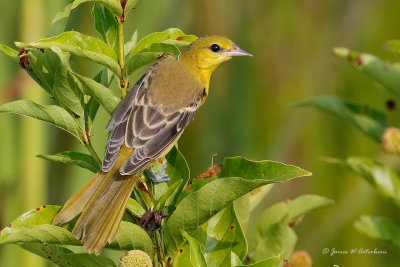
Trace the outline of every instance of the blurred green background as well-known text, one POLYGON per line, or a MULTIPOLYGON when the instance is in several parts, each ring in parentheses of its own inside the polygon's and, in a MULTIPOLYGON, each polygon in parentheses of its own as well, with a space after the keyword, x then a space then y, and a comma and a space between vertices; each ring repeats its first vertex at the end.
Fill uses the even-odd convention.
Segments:
MULTIPOLYGON (((210 96, 182 137, 179 145, 191 168, 193 177, 210 167, 212 154, 218 153, 217 162, 227 156, 242 155, 252 159, 264 159, 277 160, 296 165, 313 172, 313 177, 299 179, 275 186, 263 203, 264 206, 305 193, 319 194, 335 200, 335 205, 309 215, 295 229, 299 237, 297 249, 307 250, 311 254, 315 266, 399 266, 398 254, 385 244, 365 237, 352 227, 352 223, 362 214, 389 216, 398 212, 394 205, 382 198, 364 181, 348 172, 320 160, 322 156, 343 157, 352 155, 367 156, 394 164, 393 158, 383 155, 379 146, 360 133, 349 124, 311 109, 288 109, 289 103, 323 94, 336 94, 348 100, 363 102, 382 109, 390 96, 343 62, 334 58, 331 51, 334 46, 344 46, 378 55, 386 59, 391 56, 381 45, 387 40, 399 37, 400 22, 399 18, 400 2, 396 0, 324 0, 267 0, 242 1, 238 0, 160 0, 146 1, 142 0, 126 21, 127 39, 137 28, 140 38, 152 32, 177 27, 190 34, 202 35, 220 34, 228 36, 242 47, 254 54, 253 58, 234 59, 216 71, 212 78, 210 96), (388 255, 324 255, 321 251, 325 248, 344 250, 359 248, 386 250, 388 255)), ((80 150, 79 144, 62 131, 33 120, 0 114, 0 228, 4 227, 18 215, 28 210, 44 204, 63 204, 69 196, 87 181, 92 173, 78 168, 44 161, 35 154, 51 154, 67 150, 80 150)), ((54 0, 0 0, 0 43, 13 47, 14 40, 28 42, 45 37, 52 18, 70 1, 54 0)), ((0 54, 0 104, 23 98, 33 99, 41 103, 50 103, 49 97, 6 56, 0 54)), ((7 245, 0 247, 0 266, 46 266, 38 257, 26 253, 19 248, 7 245)), ((92 4, 88 3, 73 11, 69 27, 87 34, 96 35, 90 11, 92 4)), ((96 118, 93 140, 96 151, 103 155, 107 134, 104 129, 108 116, 104 111, 96 118)), ((89 61, 78 61, 73 67, 86 75, 92 75, 100 68, 89 61)), ((393 119, 400 114, 394 110, 393 119)))

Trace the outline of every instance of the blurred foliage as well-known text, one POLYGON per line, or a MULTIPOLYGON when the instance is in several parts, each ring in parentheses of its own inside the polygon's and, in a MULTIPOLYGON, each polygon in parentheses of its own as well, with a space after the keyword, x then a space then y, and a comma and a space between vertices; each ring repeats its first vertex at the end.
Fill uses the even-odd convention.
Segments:
MULTIPOLYGON (((361 155, 383 160, 397 170, 396 161, 381 153, 379 146, 372 139, 360 135, 356 128, 323 114, 311 111, 285 108, 288 103, 322 94, 333 94, 360 103, 370 103, 372 108, 384 109, 387 101, 393 98, 391 94, 379 90, 366 79, 355 79, 355 73, 341 64, 331 55, 331 48, 337 46, 355 47, 364 51, 377 51, 379 57, 387 58, 388 52, 379 49, 385 41, 398 35, 400 2, 395 0, 359 0, 349 1, 339 0, 265 1, 259 0, 243 2, 238 0, 171 1, 141 1, 134 12, 130 12, 127 38, 133 34, 140 24, 139 37, 171 27, 177 27, 197 35, 225 34, 255 55, 252 61, 239 59, 226 65, 214 74, 209 98, 181 139, 180 148, 186 156, 194 176, 209 166, 211 155, 217 152, 220 158, 241 154, 254 158, 268 158, 301 166, 313 172, 313 177, 276 186, 256 210, 260 211, 270 204, 306 192, 324 195, 335 200, 336 205, 311 216, 296 228, 300 239, 297 248, 310 252, 315 266, 329 266, 340 263, 344 266, 395 266, 399 264, 391 249, 354 231, 351 223, 362 214, 378 213, 383 216, 390 216, 398 211, 394 204, 384 202, 361 180, 341 169, 317 160, 320 155, 343 157, 350 155, 361 155), (389 254, 384 256, 366 255, 322 255, 321 250, 326 247, 344 248, 361 247, 387 249, 389 254), (151 16, 139 10, 152 10, 151 16)), ((21 119, 1 114, 0 152, 0 198, 3 209, 0 215, 0 225, 4 226, 18 215, 45 202, 62 204, 74 192, 86 182, 91 173, 78 168, 72 169, 59 164, 45 164, 36 154, 54 154, 60 151, 79 149, 72 138, 61 131, 56 132, 37 122, 31 123, 40 130, 38 134, 21 119), (42 168, 40 176, 36 168, 42 168), (27 147, 37 145, 32 150, 27 147), (38 198, 29 198, 31 194, 38 198), (25 171, 20 166, 27 166, 25 171)), ((0 1, 0 25, 5 25, 0 36, 0 42, 11 47, 14 40, 30 42, 44 37, 54 15, 66 5, 69 1, 37 0, 0 1)), ((0 56, 0 104, 30 96, 35 101, 39 91, 8 57, 0 56)), ((93 21, 86 18, 91 4, 83 4, 81 9, 74 9, 71 14, 73 19, 67 27, 95 36, 93 21)), ((104 151, 106 136, 104 129, 108 115, 101 108, 92 132, 96 151, 104 151)), ((9 246, 0 248, 0 265, 8 266, 10 261, 23 267, 21 251, 9 246)), ((92 77, 101 70, 87 61, 79 61, 71 68, 92 77)), ((387 115, 398 126, 399 110, 395 109, 387 115)))

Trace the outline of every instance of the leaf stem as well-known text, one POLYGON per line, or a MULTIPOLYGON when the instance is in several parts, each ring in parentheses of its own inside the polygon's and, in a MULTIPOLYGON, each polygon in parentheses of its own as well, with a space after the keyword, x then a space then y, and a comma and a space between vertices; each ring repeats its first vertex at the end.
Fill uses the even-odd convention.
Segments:
POLYGON ((124 35, 123 22, 119 21, 118 24, 118 49, 119 63, 121 71, 121 75, 119 85, 121 92, 122 97, 125 97, 126 93, 126 86, 124 78, 124 53, 124 35))
POLYGON ((94 149, 90 141, 91 140, 87 140, 84 145, 85 145, 86 148, 90 153, 95 160, 101 167, 102 163, 100 159, 94 149))

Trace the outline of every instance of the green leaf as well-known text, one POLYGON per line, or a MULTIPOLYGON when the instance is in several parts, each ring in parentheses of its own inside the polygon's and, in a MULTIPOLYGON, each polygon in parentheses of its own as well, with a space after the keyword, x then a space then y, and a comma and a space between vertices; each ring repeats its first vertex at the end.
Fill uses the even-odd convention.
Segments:
MULTIPOLYGON (((214 179, 202 186, 201 188, 185 197, 178 205, 176 209, 168 219, 164 226, 165 240, 167 247, 174 253, 184 240, 180 234, 180 229, 184 230, 190 234, 194 232, 197 228, 236 199, 254 189, 267 184, 284 181, 296 177, 310 175, 310 173, 297 167, 276 162, 270 161, 250 161, 243 158, 237 157, 233 158, 225 159, 221 169, 223 174, 231 174, 235 176, 241 175, 244 177, 230 177, 214 179), (237 169, 238 164, 243 168, 249 169, 237 169)), ((202 179, 207 181, 208 179, 202 179)))
POLYGON ((87 169, 95 173, 97 173, 100 169, 100 167, 94 158, 90 155, 85 154, 77 152, 66 151, 53 155, 37 155, 37 157, 50 161, 60 162, 70 164, 76 165, 83 168, 87 169))
POLYGON ((129 41, 125 43, 124 48, 124 52, 125 56, 129 55, 131 52, 133 48, 137 43, 138 33, 136 29, 132 36, 130 40, 129 41))
POLYGON ((175 28, 171 28, 161 32, 156 32, 149 35, 140 40, 137 44, 133 49, 131 53, 131 56, 135 55, 143 50, 152 46, 153 44, 158 43, 170 44, 176 46, 187 46, 197 39, 197 37, 193 35, 188 35, 184 34, 181 30, 175 28))
POLYGON ((45 259, 59 266, 66 267, 74 266, 78 267, 99 266, 116 266, 112 260, 106 257, 102 256, 97 256, 93 254, 80 253, 76 253, 66 248, 56 245, 49 244, 45 243, 32 243, 24 243, 20 244, 20 247, 45 259))
POLYGON ((72 5, 72 9, 76 8, 78 6, 83 3, 88 2, 96 2, 100 3, 109 9, 110 9, 111 12, 118 17, 121 17, 122 15, 122 8, 120 2, 121 1, 115 0, 75 0, 72 5))
POLYGON ((104 108, 108 113, 112 114, 115 109, 118 105, 120 101, 120 99, 113 94, 111 90, 99 83, 89 78, 82 76, 78 74, 74 73, 74 76, 80 80, 85 88, 86 88, 88 94, 90 95, 98 101, 104 108))
POLYGON ((126 207, 126 209, 130 212, 135 216, 139 218, 145 214, 146 212, 143 208, 135 199, 129 198, 126 207))
POLYGON ((203 252, 201 250, 200 245, 197 240, 192 237, 187 233, 183 230, 181 230, 182 235, 188 240, 190 249, 190 261, 192 266, 205 267, 207 266, 206 262, 204 258, 203 252))
POLYGON ((242 264, 242 263, 238 256, 233 252, 231 252, 231 267, 234 267, 242 264))
POLYGON ((177 57, 180 53, 178 49, 174 45, 168 44, 158 43, 154 43, 150 47, 143 50, 136 54, 132 55, 132 54, 127 58, 125 66, 125 71, 126 75, 128 75, 142 67, 154 61, 158 60, 161 56, 170 54, 177 57))
POLYGON ((52 22, 50 28, 49 32, 49 36, 53 36, 58 35, 63 32, 64 32, 69 18, 70 14, 72 10, 73 3, 68 4, 63 10, 57 13, 52 22))
POLYGON ((79 127, 73 117, 66 111, 62 108, 58 106, 52 105, 40 105, 29 100, 19 100, 1 105, 0 107, 0 113, 11 113, 29 117, 40 120, 53 125, 62 129, 68 132, 80 140, 80 132, 79 127))
POLYGON ((376 141, 380 142, 380 138, 387 126, 388 126, 385 115, 379 111, 365 105, 354 104, 346 102, 337 97, 333 96, 321 96, 314 99, 300 102, 293 104, 292 107, 303 107, 303 106, 316 108, 323 111, 328 113, 334 116, 347 121, 351 123, 357 127, 360 131, 374 139, 376 141))
POLYGON ((267 209, 256 219, 254 227, 248 229, 248 236, 249 252, 248 256, 254 261, 264 260, 265 259, 276 255, 280 255, 284 258, 290 258, 298 238, 289 224, 295 223, 305 214, 317 209, 328 205, 332 203, 332 201, 326 198, 314 195, 303 195, 291 201, 287 201, 276 204, 267 209))
MULTIPOLYGON (((50 223, 61 208, 60 206, 44 206, 33 210, 29 211, 21 215, 8 226, 1 231, 0 240, 0 244, 15 244, 20 245, 21 243, 34 242, 63 245, 81 245, 81 242, 74 237, 68 230, 62 227, 51 225, 50 223)), ((151 256, 153 252, 152 242, 148 234, 139 226, 122 220, 116 236, 113 242, 105 247, 121 250, 126 250, 139 249, 144 251, 151 256)))
POLYGON ((54 46, 60 48, 62 51, 70 53, 77 56, 87 58, 93 61, 106 66, 112 70, 117 76, 120 76, 121 72, 118 62, 117 54, 112 50, 109 46, 99 39, 73 31, 69 31, 53 37, 36 41, 29 44, 19 43, 15 43, 19 47, 27 47, 34 48, 49 49, 54 46))
POLYGON ((173 201, 178 192, 182 191, 180 190, 179 190, 183 180, 178 180, 180 181, 177 181, 166 190, 164 194, 163 193, 157 204, 156 209, 157 210, 164 208, 164 206, 169 206, 173 201))
POLYGON ((1 51, 5 54, 16 59, 17 59, 18 55, 19 52, 16 50, 1 44, 0 45, 0 51, 1 51))
POLYGON ((94 3, 92 14, 94 16, 95 24, 96 31, 99 33, 105 43, 106 42, 111 48, 115 48, 117 42, 118 34, 118 23, 116 19, 110 11, 106 7, 99 3, 94 3))
POLYGON ((207 223, 202 226, 202 230, 206 233, 205 240, 200 241, 204 246, 206 262, 208 266, 229 266, 231 262, 231 252, 233 252, 242 260, 244 259, 247 253, 247 244, 245 236, 235 213, 233 205, 231 204, 222 211, 210 219, 207 223))
POLYGON ((357 230, 371 238, 376 239, 382 240, 394 245, 398 249, 400 249, 400 226, 394 222, 389 218, 379 217, 363 216, 353 224, 357 230))
POLYGON ((125 7, 125 15, 127 15, 136 5, 139 1, 140 0, 128 0, 125 7))
POLYGON ((241 265, 235 267, 282 267, 283 265, 283 261, 279 256, 275 256, 270 258, 269 258, 265 260, 260 261, 254 264, 246 265, 241 265))
POLYGON ((393 200, 396 204, 400 206, 400 178, 397 173, 387 166, 375 161, 368 158, 356 157, 350 157, 345 160, 335 159, 325 159, 329 162, 333 163, 338 164, 350 170, 364 178, 367 182, 371 184, 380 194, 393 200))
MULTIPOLYGON (((381 85, 393 94, 399 98, 400 98, 400 72, 389 63, 386 63, 377 57, 373 55, 355 52, 350 50, 346 48, 334 48, 334 54, 341 58, 345 59, 352 63, 355 68, 359 71, 367 76, 376 82, 381 85)), ((390 41, 388 45, 393 47, 395 43, 390 44, 390 41)))

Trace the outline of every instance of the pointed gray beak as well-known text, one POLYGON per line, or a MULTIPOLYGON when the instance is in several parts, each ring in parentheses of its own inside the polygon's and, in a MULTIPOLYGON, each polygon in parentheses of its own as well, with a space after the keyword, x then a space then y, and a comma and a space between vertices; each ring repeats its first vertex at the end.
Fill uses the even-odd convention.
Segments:
POLYGON ((225 53, 226 55, 231 57, 238 56, 253 56, 252 54, 243 49, 236 45, 233 45, 234 48, 226 51, 225 53))

